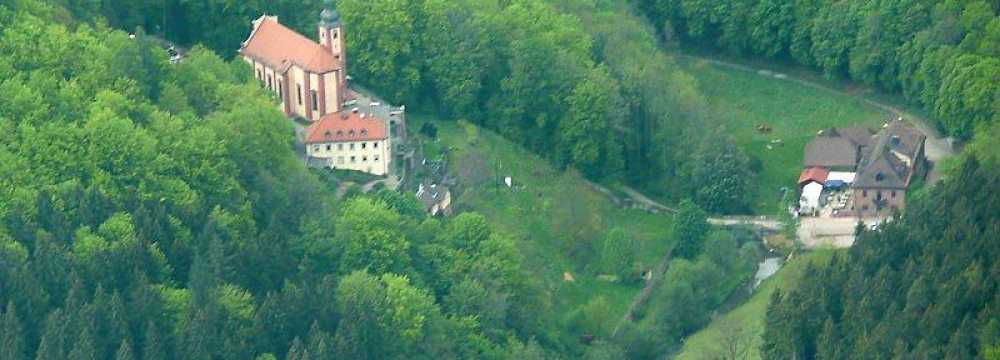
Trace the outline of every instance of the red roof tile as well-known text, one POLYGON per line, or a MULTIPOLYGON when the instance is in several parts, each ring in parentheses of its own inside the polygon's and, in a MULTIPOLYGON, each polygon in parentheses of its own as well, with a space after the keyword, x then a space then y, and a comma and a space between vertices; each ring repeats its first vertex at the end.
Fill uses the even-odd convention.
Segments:
POLYGON ((811 167, 804 170, 800 175, 798 183, 800 186, 807 182, 814 181, 824 185, 828 177, 830 172, 828 169, 820 167, 811 167))
POLYGON ((387 133, 385 121, 363 113, 346 110, 339 113, 333 113, 325 115, 318 121, 314 123, 309 127, 305 143, 310 144, 336 142, 367 141, 383 140, 387 138, 387 133))
POLYGON ((240 53, 265 63, 279 71, 285 71, 292 63, 308 71, 316 73, 325 73, 342 68, 342 62, 335 58, 330 50, 308 38, 290 29, 279 23, 276 17, 268 16, 263 16, 254 22, 255 28, 247 41, 243 43, 240 53))

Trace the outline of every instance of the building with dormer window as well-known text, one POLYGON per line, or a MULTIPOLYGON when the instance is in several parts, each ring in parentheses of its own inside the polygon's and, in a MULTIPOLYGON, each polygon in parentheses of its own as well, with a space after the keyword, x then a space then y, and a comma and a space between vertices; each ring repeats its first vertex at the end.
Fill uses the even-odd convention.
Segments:
POLYGON ((339 15, 333 8, 333 0, 327 0, 318 25, 318 43, 280 24, 277 17, 264 15, 253 21, 252 33, 242 44, 240 52, 244 60, 252 66, 255 78, 266 88, 276 95, 286 116, 304 119, 311 124, 304 139, 307 165, 361 171, 384 176, 390 172, 393 152, 392 144, 395 137, 401 145, 405 136, 405 107, 394 107, 348 86, 345 38, 339 15))
POLYGON ((338 169, 361 171, 381 176, 389 173, 391 164, 392 142, 384 120, 358 110, 354 109, 334 114, 327 114, 308 128, 304 142, 307 156, 320 166, 338 169))

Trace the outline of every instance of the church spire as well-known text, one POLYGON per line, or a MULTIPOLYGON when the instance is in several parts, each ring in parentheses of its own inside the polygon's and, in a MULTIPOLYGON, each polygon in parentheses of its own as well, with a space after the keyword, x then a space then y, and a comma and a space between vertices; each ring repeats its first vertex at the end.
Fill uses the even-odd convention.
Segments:
POLYGON ((321 20, 320 21, 320 26, 328 29, 334 28, 339 26, 339 22, 340 18, 339 14, 334 8, 334 0, 324 0, 324 8, 320 16, 321 20))

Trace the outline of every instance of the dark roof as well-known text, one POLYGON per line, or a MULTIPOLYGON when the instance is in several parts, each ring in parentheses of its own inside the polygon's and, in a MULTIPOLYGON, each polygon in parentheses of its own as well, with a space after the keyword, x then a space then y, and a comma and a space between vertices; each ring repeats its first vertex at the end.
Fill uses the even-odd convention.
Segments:
POLYGON ((872 140, 873 131, 863 127, 850 127, 848 128, 832 128, 824 130, 808 144, 805 151, 804 162, 804 167, 825 167, 829 168, 840 167, 855 168, 865 148, 869 146, 872 140))
POLYGON ((861 147, 868 147, 871 143, 875 134, 871 129, 864 127, 850 127, 846 128, 834 129, 836 131, 843 137, 848 139, 853 143, 861 147))
POLYGON ((909 168, 894 156, 888 153, 883 152, 880 156, 876 156, 873 160, 863 163, 863 168, 858 173, 854 186, 860 188, 874 188, 903 189, 907 188, 909 181, 909 168))
POLYGON ((916 162, 923 159, 917 159, 926 137, 910 124, 901 120, 896 120, 886 125, 876 136, 873 143, 870 147, 870 151, 866 153, 859 166, 858 176, 853 186, 861 188, 875 188, 906 189, 909 185, 916 162))
POLYGON ((896 120, 889 123, 883 131, 879 135, 879 141, 885 141, 890 150, 901 154, 912 159, 916 156, 918 152, 923 146, 926 136, 908 122, 901 120, 896 120))
POLYGON ((858 157, 858 147, 847 139, 839 136, 833 136, 821 135, 809 142, 806 147, 804 158, 804 167, 855 167, 858 157))

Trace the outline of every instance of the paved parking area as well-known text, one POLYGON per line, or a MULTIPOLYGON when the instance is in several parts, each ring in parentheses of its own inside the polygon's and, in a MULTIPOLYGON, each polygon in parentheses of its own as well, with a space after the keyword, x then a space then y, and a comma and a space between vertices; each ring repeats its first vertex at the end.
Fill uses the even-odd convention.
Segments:
MULTIPOLYGON (((809 249, 824 248, 846 248, 853 245, 855 238, 854 234, 858 222, 858 218, 828 218, 804 217, 800 219, 800 225, 798 231, 798 237, 805 247, 809 249)), ((867 227, 879 223, 883 220, 875 218, 868 218, 863 220, 867 227)))

